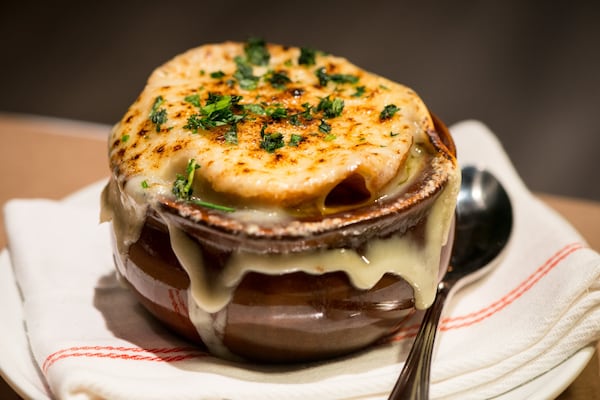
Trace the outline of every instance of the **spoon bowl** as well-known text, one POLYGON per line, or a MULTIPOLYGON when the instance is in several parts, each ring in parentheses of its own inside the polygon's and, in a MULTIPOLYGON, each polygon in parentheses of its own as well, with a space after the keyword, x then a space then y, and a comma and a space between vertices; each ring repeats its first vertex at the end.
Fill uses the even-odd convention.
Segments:
POLYGON ((474 272, 482 271, 501 251, 505 246, 510 236, 512 225, 512 209, 510 199, 499 181, 488 171, 471 166, 462 169, 462 182, 458 197, 456 211, 457 222, 455 232, 457 239, 454 243, 450 263, 450 267, 446 274, 445 280, 456 280, 461 279, 463 284, 467 283, 470 279, 475 279, 480 276, 474 272))
POLYGON ((444 304, 450 292, 481 277, 491 269, 495 263, 491 263, 506 246, 512 230, 512 208, 510 200, 501 183, 488 171, 471 166, 462 168, 462 180, 456 208, 455 238, 449 267, 444 277, 438 286, 435 301, 425 314, 419 331, 400 375, 390 395, 389 400, 409 399, 414 400, 424 400, 429 398, 430 370, 435 338, 439 321, 444 304))

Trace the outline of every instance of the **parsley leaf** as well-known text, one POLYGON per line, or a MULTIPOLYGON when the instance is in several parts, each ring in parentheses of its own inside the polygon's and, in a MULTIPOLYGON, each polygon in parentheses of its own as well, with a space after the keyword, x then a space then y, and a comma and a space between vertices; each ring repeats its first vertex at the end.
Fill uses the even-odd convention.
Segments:
POLYGON ((282 133, 266 133, 263 131, 261 131, 261 136, 260 147, 270 153, 272 153, 276 150, 284 146, 284 141, 282 133))
POLYGON ((191 199, 192 193, 192 186, 194 178, 194 174, 196 169, 200 168, 195 159, 190 159, 187 165, 186 170, 186 175, 176 174, 176 178, 173 185, 172 192, 178 200, 187 200, 191 199))
POLYGON ((387 104, 381 112, 379 118, 380 120, 384 120, 392 118, 394 114, 396 114, 400 109, 400 108, 393 104, 387 104))
POLYGON ((165 100, 162 96, 158 96, 155 100, 151 109, 149 116, 150 121, 156 125, 156 132, 160 132, 161 128, 161 125, 167 123, 167 116, 165 108, 158 108, 163 104, 165 100))
POLYGON ((219 71, 212 72, 210 75, 210 77, 215 79, 219 79, 225 76, 225 73, 223 71, 219 70, 219 71))
POLYGON ((299 114, 294 114, 289 117, 289 123, 292 125, 297 126, 301 126, 302 124, 299 119, 299 114))
POLYGON ((203 119, 200 114, 196 114, 189 116, 186 125, 184 125, 184 129, 187 129, 197 134, 199 129, 206 129, 203 123, 203 119))
POLYGON ((245 45, 244 49, 246 57, 248 62, 254 65, 267 65, 270 59, 270 55, 266 47, 266 44, 264 40, 259 38, 250 38, 245 45))
POLYGON ((304 111, 300 114, 305 120, 309 121, 313 119, 312 114, 311 116, 312 106, 308 103, 303 103, 302 106, 304 109, 304 111))
POLYGON ((266 112, 263 106, 259 104, 246 104, 242 105, 243 109, 248 111, 251 113, 259 115, 266 115, 266 112))
POLYGON ((356 88, 356 92, 350 96, 354 97, 361 97, 364 95, 366 88, 365 86, 358 86, 356 88))
POLYGON ((277 89, 285 89, 286 85, 286 84, 291 83, 291 79, 290 79, 285 71, 278 71, 276 72, 274 71, 269 74, 268 75, 266 79, 271 85, 273 87, 277 89))
POLYGON ((312 114, 311 116, 312 106, 308 103, 303 103, 302 106, 304 109, 304 111, 293 114, 289 117, 289 123, 295 126, 299 126, 303 125, 302 120, 301 122, 300 118, 304 119, 304 121, 311 121, 313 118, 312 114))
POLYGON ((340 84, 348 83, 355 84, 359 81, 359 77, 354 75, 348 74, 328 74, 325 67, 319 67, 315 72, 315 74, 319 80, 319 86, 326 86, 329 81, 340 84))
POLYGON ((189 95, 184 98, 184 101, 189 103, 199 108, 200 106, 201 108, 200 97, 198 94, 193 94, 195 95, 189 95))
POLYGON ((326 122, 324 121, 326 120, 321 120, 320 124, 318 128, 320 132, 325 133, 327 134, 331 132, 331 125, 326 122))
POLYGON ((358 82, 359 81, 359 77, 354 75, 348 74, 333 74, 331 75, 330 76, 330 80, 336 83, 347 83, 354 84, 358 82))
POLYGON ((221 126, 235 121, 237 116, 233 114, 233 109, 242 98, 239 96, 221 95, 220 93, 209 93, 206 105, 200 108, 201 113, 206 116, 206 121, 209 127, 221 126))
POLYGON ((235 208, 225 206, 216 204, 214 203, 204 201, 195 198, 188 200, 192 203, 203 207, 221 211, 228 212, 236 212, 235 208))
POLYGON ((245 60, 238 56, 234 60, 237 66, 237 69, 233 75, 242 89, 248 90, 252 90, 256 89, 258 83, 259 77, 253 75, 253 69, 245 60))
POLYGON ((200 113, 190 116, 184 128, 190 130, 194 133, 197 133, 199 129, 207 130, 216 127, 226 125, 232 125, 232 129, 235 130, 235 124, 244 119, 246 115, 240 114, 235 114, 234 111, 237 111, 240 107, 238 103, 243 98, 240 96, 235 96, 217 94, 210 92, 204 106, 200 105, 199 108, 200 113))
POLYGON ((280 107, 278 106, 274 108, 269 108, 266 110, 266 114, 275 120, 279 120, 284 119, 288 117, 288 112, 286 108, 280 107))
POLYGON ((331 99, 329 95, 326 97, 321 99, 317 107, 317 111, 323 111, 325 118, 332 118, 340 116, 343 110, 344 106, 344 101, 339 98, 335 98, 331 99))
POLYGON ((297 147, 303 140, 304 142, 304 138, 302 135, 296 134, 292 134, 289 140, 288 145, 289 146, 297 147))
POLYGON ((298 64, 301 65, 315 65, 316 61, 316 50, 308 48, 301 48, 300 51, 300 55, 298 59, 298 64))
POLYGON ((225 142, 230 144, 237 145, 238 143, 237 128, 234 124, 225 134, 224 136, 225 142))
MULTIPOLYGON (((178 200, 182 200, 204 207, 226 212, 233 212, 236 210, 230 207, 224 206, 201 200, 192 196, 193 192, 192 186, 196 169, 200 168, 195 159, 190 159, 186 168, 186 175, 176 174, 176 178, 173 185, 172 192, 178 200)), ((147 182, 145 187, 143 180, 142 186, 147 188, 147 182)))
POLYGON ((319 81, 319 86, 326 86, 330 79, 328 73, 327 75, 325 67, 321 67, 316 70, 315 73, 319 81))

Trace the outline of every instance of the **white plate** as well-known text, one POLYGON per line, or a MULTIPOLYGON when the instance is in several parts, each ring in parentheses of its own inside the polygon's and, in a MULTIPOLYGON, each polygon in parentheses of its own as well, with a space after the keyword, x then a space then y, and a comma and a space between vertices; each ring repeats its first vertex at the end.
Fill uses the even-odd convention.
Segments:
MULTIPOLYGON (((2 376, 17 393, 25 399, 48 400, 52 398, 43 378, 31 354, 24 324, 22 305, 19 291, 16 284, 8 252, 3 250, 0 254, 0 323, 0 372, 2 376)), ((497 400, 550 399, 555 398, 567 388, 586 366, 594 353, 595 347, 591 345, 582 349, 561 364, 533 380, 496 398, 497 400)), ((76 204, 92 204, 97 201, 98 186, 103 185, 103 181, 82 190, 65 199, 66 202, 76 204)))

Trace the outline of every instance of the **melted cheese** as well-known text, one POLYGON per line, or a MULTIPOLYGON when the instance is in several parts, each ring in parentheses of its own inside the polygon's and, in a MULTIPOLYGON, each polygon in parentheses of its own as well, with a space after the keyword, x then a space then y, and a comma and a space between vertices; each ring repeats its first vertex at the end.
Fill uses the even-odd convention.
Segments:
POLYGON ((434 128, 428 110, 415 92, 404 86, 365 71, 341 58, 328 55, 317 55, 315 66, 298 65, 299 49, 268 44, 271 57, 269 66, 253 66, 253 75, 260 77, 255 90, 242 90, 236 78, 237 65, 234 58, 244 56, 243 43, 226 43, 217 45, 208 45, 193 49, 175 58, 156 70, 151 76, 144 90, 112 132, 110 143, 110 164, 124 180, 140 175, 150 183, 150 191, 160 190, 166 181, 169 186, 177 173, 183 173, 188 160, 194 157, 200 166, 196 173, 197 183, 204 186, 197 193, 209 194, 231 204, 267 204, 291 207, 312 202, 322 209, 328 192, 351 176, 359 176, 370 195, 368 200, 372 201, 380 190, 399 172, 413 143, 425 141, 427 131, 434 128), (206 105, 209 93, 241 96, 240 107, 260 106, 268 114, 278 108, 285 110, 289 118, 277 118, 245 111, 247 117, 236 124, 237 144, 228 143, 225 137, 232 124, 195 131, 189 128, 189 118, 201 114, 198 107, 185 99, 197 95, 201 105, 206 105), (272 153, 261 147, 261 131, 265 134, 282 134, 283 146, 272 153), (329 76, 347 76, 358 80, 354 83, 328 83, 320 86, 316 71, 323 67, 329 76), (320 102, 325 98, 344 102, 339 116, 328 116, 324 110, 318 110, 320 102), (268 80, 270 71, 285 73, 291 81, 280 88, 273 87, 268 80), (165 112, 165 123, 155 124, 150 118, 155 101, 160 97, 165 100, 156 108, 165 112), (390 118, 380 119, 381 113, 390 104, 400 109, 390 118), (293 136, 303 138, 298 145, 289 145, 293 136), (223 72, 223 78, 211 78, 211 72, 223 72), (309 118, 302 116, 307 104, 311 109, 309 118), (365 90, 361 96, 355 96, 359 87, 365 90), (324 133, 323 122, 330 127, 330 132, 324 133))

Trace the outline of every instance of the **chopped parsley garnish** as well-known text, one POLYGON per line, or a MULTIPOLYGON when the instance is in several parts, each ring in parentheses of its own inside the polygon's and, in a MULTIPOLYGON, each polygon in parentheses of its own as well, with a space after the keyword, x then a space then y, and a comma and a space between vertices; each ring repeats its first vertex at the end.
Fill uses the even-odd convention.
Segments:
POLYGON ((141 183, 141 187, 144 189, 147 189, 149 186, 148 182, 145 180, 144 179, 141 183))
POLYGON ((262 105, 258 104, 245 104, 241 106, 243 107, 243 109, 248 111, 251 113, 258 115, 266 115, 266 113, 267 113, 262 105))
POLYGON ((301 135, 297 134, 292 134, 289 140, 288 145, 289 146, 297 147, 304 139, 305 138, 301 135))
POLYGON ((123 136, 122 134, 121 141, 121 142, 125 143, 126 142, 129 140, 130 136, 131 135, 125 134, 123 136))
POLYGON ((161 130, 161 126, 167 122, 167 116, 165 108, 160 108, 162 104, 163 104, 165 100, 162 96, 158 96, 155 100, 150 112, 149 117, 150 121, 156 125, 156 132, 159 132, 161 130))
POLYGON ((225 134, 224 136, 225 142, 231 144, 236 145, 238 144, 237 127, 234 123, 231 127, 225 134))
POLYGON ((200 113, 190 116, 184 128, 191 130, 193 133, 197 133, 199 129, 207 130, 216 127, 226 125, 232 125, 235 132, 234 125, 243 120, 245 116, 241 114, 234 114, 234 111, 240 108, 238 103, 241 99, 241 96, 222 95, 213 93, 209 93, 205 106, 200 105, 199 109, 200 113))
POLYGON ((187 165, 186 170, 186 175, 176 174, 176 178, 173 185, 172 192, 178 200, 190 200, 193 192, 192 186, 194 178, 195 170, 200 168, 195 159, 190 159, 187 165))
POLYGON ((282 134, 278 132, 276 133, 268 133, 264 132, 264 125, 261 131, 261 136, 260 147, 270 153, 274 152, 278 149, 284 147, 284 139, 282 134))
POLYGON ((380 120, 384 120, 392 118, 394 114, 396 114, 400 109, 400 108, 393 104, 387 104, 381 112, 379 116, 380 120))
POLYGON ((212 72, 210 75, 210 77, 215 79, 219 79, 225 76, 225 73, 223 71, 219 70, 219 71, 212 72))
POLYGON ((212 209, 225 212, 236 212, 235 208, 230 207, 216 204, 214 203, 203 201, 199 199, 194 198, 190 200, 188 200, 192 203, 203 207, 212 209))
POLYGON ((325 120, 321 120, 320 124, 318 128, 320 132, 325 133, 327 134, 331 132, 331 125, 326 122, 325 120))
POLYGON ((284 119, 288 117, 288 112, 286 108, 280 107, 278 106, 274 108, 269 108, 266 110, 266 114, 275 120, 279 120, 284 119))
POLYGON ((354 75, 348 74, 333 74, 331 75, 330 76, 330 80, 336 83, 347 83, 354 84, 358 82, 359 81, 359 77, 354 75))
POLYGON ((366 89, 365 86, 358 86, 356 87, 356 91, 353 95, 352 93, 352 97, 362 97, 364 94, 366 89))
POLYGON ((327 134, 324 139, 326 141, 332 141, 336 139, 336 136, 333 134, 327 134))
POLYGON ((390 136, 393 137, 400 135, 400 133, 392 132, 390 132, 390 136))
POLYGON ((245 45, 244 49, 246 57, 248 62, 254 65, 267 65, 270 59, 270 55, 266 47, 266 44, 264 40, 259 38, 250 38, 245 45))
POLYGON ((184 101, 189 103, 197 107, 201 107, 200 96, 197 94, 193 94, 195 95, 189 95, 184 98, 184 101))
POLYGON ((202 108, 204 112, 210 112, 206 110, 214 111, 213 109, 217 110, 222 109, 228 107, 238 107, 238 103, 242 100, 242 96, 236 95, 223 95, 219 93, 211 92, 207 96, 206 106, 202 108))
POLYGON ((238 82, 241 88, 247 90, 252 90, 256 89, 259 80, 259 76, 254 76, 252 66, 245 61, 242 57, 237 56, 234 60, 237 66, 237 69, 233 76, 238 82))
POLYGON ((267 75, 266 79, 271 85, 273 87, 277 89, 285 89, 287 84, 291 83, 291 79, 290 79, 285 71, 273 71, 267 75))
MULTIPOLYGON (((192 197, 193 191, 192 187, 196 168, 200 168, 195 159, 190 159, 186 168, 186 175, 176 174, 176 178, 173 185, 172 192, 178 200, 183 200, 204 207, 227 212, 234 212, 236 209, 229 207, 220 205, 209 202, 203 201, 195 197, 192 197)), ((142 187, 146 188, 148 187, 146 181, 142 181, 142 187)))
POLYGON ((328 73, 327 75, 325 67, 320 68, 318 68, 315 72, 315 74, 319 80, 319 85, 322 86, 326 86, 330 79, 328 73))
POLYGON ((297 126, 301 126, 302 124, 300 120, 299 119, 299 114, 294 114, 289 117, 289 123, 292 125, 297 126))
POLYGON ((189 130, 193 132, 194 133, 198 133, 199 128, 200 129, 207 129, 204 125, 203 121, 203 117, 199 114, 196 114, 189 116, 186 125, 184 125, 184 128, 189 130))
POLYGON ((312 106, 308 103, 303 103, 302 106, 304 109, 304 111, 300 114, 305 120, 309 121, 313 119, 312 114, 311 116, 312 106))
POLYGON ((319 67, 315 72, 315 74, 319 80, 319 86, 326 86, 329 81, 340 84, 348 83, 351 84, 355 84, 359 81, 359 77, 354 75, 348 74, 328 74, 325 67, 319 67))
POLYGON ((300 118, 301 118, 305 121, 310 121, 314 118, 311 114, 312 110, 312 106, 308 103, 303 103, 302 106, 304 109, 303 111, 289 116, 289 123, 295 126, 299 126, 303 125, 303 124, 300 118))
POLYGON ((343 110, 344 106, 344 101, 339 98, 335 98, 331 99, 329 95, 326 97, 321 99, 317 107, 317 111, 323 111, 325 118, 332 118, 340 116, 343 110))
POLYGON ((307 48, 301 48, 300 51, 300 55, 298 59, 298 64, 301 65, 309 65, 307 66, 315 65, 316 61, 316 55, 317 51, 313 49, 307 48))

